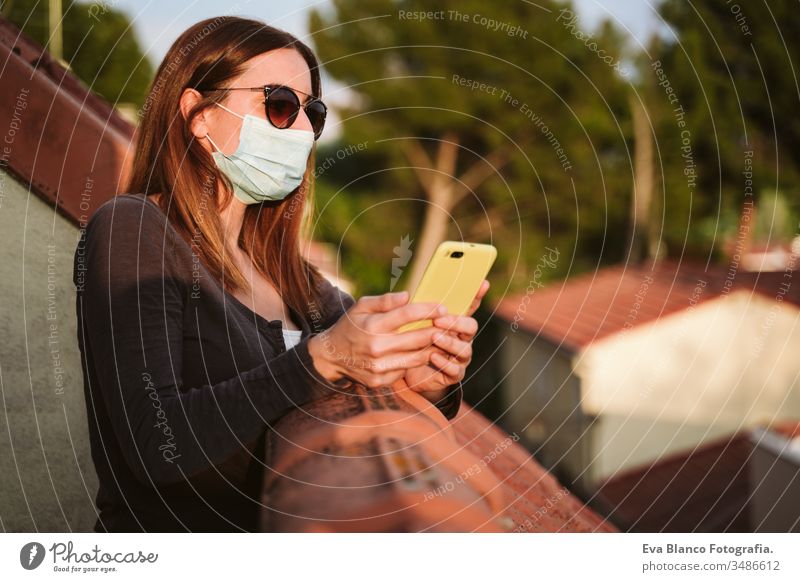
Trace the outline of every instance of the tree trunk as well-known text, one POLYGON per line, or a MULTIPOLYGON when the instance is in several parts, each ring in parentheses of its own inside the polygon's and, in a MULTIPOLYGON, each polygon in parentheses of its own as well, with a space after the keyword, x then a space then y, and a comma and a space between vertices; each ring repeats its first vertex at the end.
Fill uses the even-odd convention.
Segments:
POLYGON ((433 193, 425 212, 425 216, 421 233, 415 249, 406 288, 413 293, 421 279, 427 264, 440 243, 447 239, 448 224, 451 219, 452 207, 452 187, 444 187, 439 191, 433 193))
POLYGON ((631 208, 630 260, 636 264, 647 258, 652 258, 658 246, 652 231, 651 209, 654 187, 653 146, 652 134, 648 114, 643 103, 633 95, 629 95, 629 101, 632 113, 634 136, 634 179, 631 208))
POLYGON ((459 176, 455 176, 459 147, 458 137, 453 134, 447 134, 439 141, 435 162, 431 160, 426 151, 417 140, 406 141, 403 149, 415 172, 428 202, 421 232, 416 239, 416 245, 405 288, 413 293, 420 281, 427 265, 439 244, 447 238, 449 222, 453 219, 452 213, 459 202, 488 178, 499 170, 510 158, 508 150, 496 150, 484 159, 480 159, 459 176))

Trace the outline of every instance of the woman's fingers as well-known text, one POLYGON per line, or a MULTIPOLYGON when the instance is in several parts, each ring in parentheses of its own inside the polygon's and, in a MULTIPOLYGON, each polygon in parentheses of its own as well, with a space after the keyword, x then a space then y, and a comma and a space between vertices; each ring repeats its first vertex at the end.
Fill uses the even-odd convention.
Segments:
POLYGON ((477 333, 478 327, 477 321, 473 317, 465 316, 445 315, 434 320, 434 326, 456 335, 461 335, 461 339, 465 340, 469 340, 477 333))
POLYGON ((484 279, 478 292, 475 298, 480 302, 486 294, 490 288, 490 284, 488 280, 484 279))
MULTIPOLYGON (((356 381, 372 388, 392 385, 394 381, 405 376, 406 372, 409 368, 416 368, 429 364, 433 355, 439 350, 433 346, 422 350, 417 350, 363 361, 361 365, 355 364, 349 364, 349 375, 356 381)), ((435 373, 433 367, 430 372, 435 373)))
POLYGON ((401 352, 393 352, 386 355, 369 360, 372 370, 378 372, 383 372, 397 370, 404 370, 427 364, 430 360, 431 354, 437 349, 434 345, 425 348, 401 352))
POLYGON ((373 339, 372 352, 373 356, 379 357, 389 353, 393 353, 406 352, 418 350, 431 346, 433 342, 433 336, 440 331, 434 327, 425 328, 399 333, 382 335, 373 339))
POLYGON ((460 362, 466 363, 470 361, 472 356, 472 347, 471 342, 462 340, 453 336, 448 333, 441 332, 434 336, 434 345, 438 346, 456 358, 460 362))
POLYGON ((467 311, 466 315, 470 316, 473 315, 480 305, 481 301, 488 291, 490 284, 488 280, 484 279, 479 290, 467 311))
POLYGON ((404 370, 430 364, 433 355, 438 355, 444 359, 448 359, 450 355, 448 351, 434 345, 430 345, 422 349, 394 353, 367 361, 371 362, 368 366, 373 372, 378 373, 388 372, 398 370, 404 370))
POLYGON ((438 370, 444 374, 454 383, 460 381, 464 376, 464 370, 465 366, 457 361, 449 359, 438 353, 433 353, 431 356, 431 363, 438 368, 438 370))
POLYGON ((387 333, 392 332, 404 325, 422 320, 435 318, 446 313, 445 307, 433 302, 427 302, 423 303, 415 303, 402 306, 382 314, 373 315, 374 325, 374 331, 380 333, 387 333))
POLYGON ((383 313, 397 308, 406 304, 410 296, 407 291, 394 293, 388 293, 376 296, 363 296, 358 299, 356 303, 351 309, 356 312, 371 313, 383 313))

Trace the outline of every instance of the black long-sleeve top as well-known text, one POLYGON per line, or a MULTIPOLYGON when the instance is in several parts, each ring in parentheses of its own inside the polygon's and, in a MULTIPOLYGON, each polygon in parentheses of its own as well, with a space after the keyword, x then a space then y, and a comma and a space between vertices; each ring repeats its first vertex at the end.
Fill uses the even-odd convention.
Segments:
MULTIPOLYGON (((99 207, 87 224, 76 249, 73 279, 77 289, 76 307, 92 457, 99 477, 97 531, 257 531, 267 427, 294 407, 302 405, 334 388, 315 368, 308 351, 309 338, 334 324, 354 302, 354 298, 326 281, 321 289, 324 304, 316 311, 322 315, 312 326, 290 307, 290 317, 302 330, 300 343, 286 351, 280 320, 268 321, 237 300, 206 270, 188 243, 180 237, 159 207, 142 193, 114 197, 99 207)), ((456 415, 463 393, 458 384, 437 405, 449 419, 456 415)))

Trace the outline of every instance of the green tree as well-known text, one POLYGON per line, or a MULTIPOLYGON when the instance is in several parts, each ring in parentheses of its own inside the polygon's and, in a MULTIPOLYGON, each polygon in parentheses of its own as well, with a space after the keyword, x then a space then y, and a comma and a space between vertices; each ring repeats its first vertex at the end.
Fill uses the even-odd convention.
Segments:
POLYGON ((412 287, 437 243, 446 238, 492 242, 501 249, 494 275, 524 288, 546 246, 558 248, 562 260, 551 276, 624 258, 632 175, 628 138, 630 127, 626 83, 617 64, 621 37, 608 23, 590 35, 579 28, 569 3, 481 2, 477 0, 449 0, 432 5, 421 0, 372 0, 358 3, 335 0, 329 9, 311 12, 310 35, 325 70, 357 95, 350 105, 341 108, 343 142, 319 153, 317 163, 329 157, 338 160, 319 177, 321 229, 348 233, 342 240, 349 260, 384 266, 357 274, 366 291, 385 291, 388 286, 390 253, 406 234, 413 239, 414 258, 406 284, 412 287), (338 159, 334 153, 349 144, 365 144, 364 151, 338 159))
MULTIPOLYGON (((112 103, 131 103, 141 106, 154 73, 152 65, 144 55, 135 36, 128 17, 115 9, 108 3, 83 3, 72 0, 64 0, 62 26, 64 58, 74 73, 96 93, 112 103)), ((50 33, 48 22, 48 2, 41 0, 6 0, 2 5, 2 13, 25 33, 44 46, 49 45, 50 33)))
POLYGON ((725 237, 738 228, 737 216, 749 199, 772 212, 777 191, 792 193, 793 214, 798 211, 798 153, 800 146, 800 117, 796 113, 800 100, 797 65, 800 60, 800 13, 795 2, 786 0, 752 3, 734 3, 704 0, 688 3, 681 0, 667 0, 660 6, 660 13, 677 37, 671 40, 656 39, 649 48, 650 58, 641 63, 644 82, 650 84, 662 163, 665 212, 669 218, 666 235, 674 254, 707 255, 722 248, 725 237), (653 63, 659 63, 669 84, 673 88, 678 102, 668 103, 664 85, 658 86, 653 63), (675 107, 684 110, 690 150, 682 150, 686 145, 676 124, 675 107), (696 166, 696 186, 690 187, 685 171, 690 160, 696 166), (752 164, 751 199, 743 173, 752 164), (691 160, 683 155, 691 152, 691 160))

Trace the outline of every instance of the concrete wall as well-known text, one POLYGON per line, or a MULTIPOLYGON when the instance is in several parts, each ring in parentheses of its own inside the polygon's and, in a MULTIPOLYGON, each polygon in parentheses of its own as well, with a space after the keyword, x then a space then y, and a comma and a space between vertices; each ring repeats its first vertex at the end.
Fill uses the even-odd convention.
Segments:
POLYGON ((502 367, 508 374, 504 387, 505 426, 520 436, 522 442, 546 468, 554 472, 564 484, 580 490, 584 487, 584 473, 590 448, 590 434, 591 419, 584 414, 579 404, 580 394, 580 380, 572 374, 571 354, 543 340, 537 339, 522 330, 506 333, 506 340, 501 349, 502 367))
POLYGON ((5 173, 0 178, 0 230, 2 241, 0 248, 0 406, 0 531, 90 531, 96 518, 94 503, 97 481, 90 455, 79 353, 76 339, 75 292, 72 282, 73 256, 79 233, 78 229, 56 213, 54 209, 5 173))

